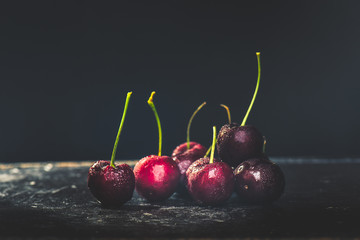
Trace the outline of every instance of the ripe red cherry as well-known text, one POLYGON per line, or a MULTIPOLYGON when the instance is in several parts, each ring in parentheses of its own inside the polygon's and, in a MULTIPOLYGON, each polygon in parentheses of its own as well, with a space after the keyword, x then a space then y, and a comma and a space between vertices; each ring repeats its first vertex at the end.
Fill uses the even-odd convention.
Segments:
POLYGON ((220 158, 231 166, 234 167, 238 166, 239 164, 247 159, 261 156, 262 152, 263 144, 263 135, 253 126, 249 125, 245 125, 248 117, 251 110, 257 94, 260 82, 260 75, 261 71, 260 64, 260 54, 261 53, 257 52, 258 68, 258 76, 256 88, 253 97, 246 114, 243 120, 241 125, 235 123, 231 123, 230 114, 228 110, 229 124, 224 125, 220 130, 218 135, 217 142, 217 148, 220 158))
POLYGON ((129 201, 132 197, 135 185, 135 177, 133 172, 131 168, 126 164, 114 165, 116 151, 120 134, 122 129, 126 114, 128 105, 132 92, 128 92, 127 96, 124 109, 123 114, 117 136, 115 142, 111 158, 111 162, 102 160, 97 161, 90 167, 87 180, 88 182, 88 187, 93 196, 105 206, 116 207, 123 205, 125 202, 129 201))
POLYGON ((206 154, 207 150, 204 146, 199 143, 191 141, 190 143, 189 141, 189 148, 187 148, 188 143, 186 142, 181 144, 175 148, 172 154, 173 159, 174 158, 181 155, 188 156, 188 158, 192 158, 196 160, 202 157, 206 154))
POLYGON ((217 139, 217 147, 218 153, 222 160, 230 165, 230 166, 235 167, 239 165, 242 162, 250 158, 258 157, 262 155, 263 143, 264 141, 263 136, 254 126, 250 125, 241 126, 235 123, 234 123, 224 125, 220 130, 217 139))
POLYGON ((186 173, 187 179, 188 180, 187 187, 190 195, 197 203, 207 205, 217 205, 223 203, 231 197, 233 191, 234 185, 234 177, 233 172, 230 166, 223 162, 217 162, 214 158, 214 147, 215 144, 216 130, 214 126, 214 133, 213 144, 210 158, 202 158, 198 160, 191 164, 186 173))
POLYGON ((150 155, 141 159, 136 165, 134 169, 134 172, 136 180, 136 190, 139 194, 150 202, 167 200, 165 199, 169 198, 173 194, 176 189, 180 177, 180 173, 178 168, 176 164, 171 157, 165 156, 150 155))
POLYGON ((235 180, 235 190, 241 201, 249 203, 269 203, 274 201, 278 199, 282 194, 284 190, 285 184, 285 180, 284 175, 280 167, 276 164, 270 161, 264 155, 263 157, 250 159, 243 162, 234 170, 235 180))
POLYGON ((129 165, 125 164, 120 164, 115 167, 110 166, 110 161, 99 160, 92 165, 89 171, 88 178, 88 186, 90 191, 96 199, 100 201, 104 206, 121 206, 132 198, 135 185, 135 177, 133 172, 129 165))
POLYGON ((233 191, 234 185, 234 178, 232 170, 230 166, 223 162, 216 162, 209 164, 210 158, 201 158, 193 163, 187 170, 188 186, 188 190, 190 194, 195 201, 200 204, 209 205, 217 205, 223 203, 228 200, 231 196, 233 191))
POLYGON ((207 102, 203 102, 194 112, 190 118, 187 127, 187 141, 181 144, 175 148, 172 154, 172 158, 177 164, 181 174, 179 185, 177 191, 180 194, 187 194, 186 185, 187 184, 186 171, 191 163, 200 158, 205 156, 207 149, 202 145, 196 142, 190 141, 190 128, 194 117, 207 102))
POLYGON ((155 106, 153 102, 153 97, 155 93, 153 91, 148 101, 149 106, 151 107, 154 113, 157 122, 159 133, 159 150, 158 155, 152 155, 142 158, 135 166, 134 170, 136 182, 135 184, 135 188, 139 195, 151 202, 160 201, 166 200, 168 198, 174 193, 179 182, 180 176, 180 172, 176 164, 173 159, 167 156, 161 156, 162 142, 162 133, 160 121, 155 106))
POLYGON ((178 146, 174 151, 172 157, 173 159, 176 163, 180 171, 181 177, 180 175, 180 180, 179 185, 176 191, 180 194, 187 194, 186 183, 187 185, 186 171, 191 164, 196 160, 200 158, 205 156, 207 150, 205 147, 198 143, 194 142, 190 142, 190 149, 187 149, 187 143, 184 143, 178 146))

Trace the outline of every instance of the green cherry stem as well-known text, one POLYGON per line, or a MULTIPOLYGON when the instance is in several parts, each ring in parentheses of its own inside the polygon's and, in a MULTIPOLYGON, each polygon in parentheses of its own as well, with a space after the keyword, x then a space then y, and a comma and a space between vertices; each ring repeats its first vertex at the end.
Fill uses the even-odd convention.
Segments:
POLYGON ((241 126, 244 126, 247 120, 249 114, 251 110, 257 94, 260 82, 261 69, 260 62, 260 52, 256 52, 258 65, 258 75, 256 88, 251 102, 248 109, 246 114, 242 122, 241 126))
POLYGON ((263 138, 264 141, 263 144, 263 150, 262 148, 263 153, 265 153, 267 140, 266 139, 264 135, 263 138))
POLYGON ((213 126, 213 140, 211 150, 210 160, 209 163, 212 164, 214 160, 215 145, 216 141, 216 135, 217 131, 216 130, 216 126, 213 126))
POLYGON ((117 136, 115 141, 111 158, 110 167, 111 165, 114 169, 115 168, 115 164, 114 164, 116 152, 120 135, 120 134, 122 130, 125 118, 126 115, 129 102, 132 92, 128 92, 127 95, 124 108, 122 117, 118 131, 117 136))
POLYGON ((159 141, 159 147, 158 156, 161 156, 162 148, 162 132, 160 120, 154 104, 153 101, 153 97, 155 93, 155 91, 153 91, 147 102, 149 106, 150 106, 154 113, 157 123, 158 127, 159 141))
POLYGON ((205 155, 204 154, 204 158, 205 158, 209 155, 212 148, 212 146, 210 146, 207 151, 205 155))
POLYGON ((230 112, 229 107, 223 104, 220 104, 221 107, 225 108, 226 112, 227 112, 228 120, 229 124, 231 124, 231 116, 230 112))
POLYGON ((203 102, 194 112, 191 117, 188 123, 187 128, 187 149, 190 149, 190 129, 193 119, 200 109, 205 105, 206 105, 206 102, 203 102))

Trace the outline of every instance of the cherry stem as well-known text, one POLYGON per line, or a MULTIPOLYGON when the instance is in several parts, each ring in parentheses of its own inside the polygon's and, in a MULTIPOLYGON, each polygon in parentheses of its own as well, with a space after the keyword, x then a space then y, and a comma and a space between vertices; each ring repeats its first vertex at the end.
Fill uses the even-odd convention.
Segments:
POLYGON ((260 82, 261 69, 260 62, 260 52, 256 52, 258 65, 258 75, 256 88, 251 102, 248 109, 246 114, 242 122, 241 126, 244 126, 247 120, 249 114, 251 110, 257 94, 260 82))
POLYGON ((115 168, 115 164, 114 164, 116 152, 120 135, 120 134, 122 130, 125 118, 126 115, 129 102, 132 92, 128 92, 127 95, 124 108, 122 117, 118 131, 117 136, 115 141, 111 158, 110 167, 111 165, 114 169, 115 168))
POLYGON ((211 152, 210 159, 209 163, 212 164, 214 160, 215 145, 216 141, 216 135, 217 131, 216 130, 216 126, 213 126, 213 140, 211 148, 211 152))
POLYGON ((187 128, 187 149, 190 149, 190 129, 193 119, 200 109, 205 105, 206 105, 206 102, 203 102, 194 112, 191 117, 188 123, 187 128))
POLYGON ((266 145, 267 141, 265 136, 263 136, 263 141, 264 139, 263 146, 263 150, 262 148, 263 153, 265 153, 266 145))
POLYGON ((228 120, 229 124, 231 124, 231 116, 230 112, 229 107, 223 104, 220 104, 221 107, 225 108, 226 112, 227 112, 228 120))
POLYGON ((212 146, 210 146, 207 151, 205 155, 204 156, 205 159, 209 154, 212 148, 212 146))
POLYGON ((158 128, 159 141, 159 145, 158 156, 161 156, 162 148, 162 132, 160 120, 154 104, 153 101, 153 97, 155 93, 155 91, 153 91, 147 102, 148 102, 148 104, 151 108, 153 111, 157 122, 158 128))

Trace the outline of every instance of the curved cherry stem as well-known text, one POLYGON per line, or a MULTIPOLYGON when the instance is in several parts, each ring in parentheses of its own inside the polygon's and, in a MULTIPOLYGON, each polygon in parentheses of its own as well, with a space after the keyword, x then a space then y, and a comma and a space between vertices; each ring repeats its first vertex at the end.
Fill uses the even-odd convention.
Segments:
POLYGON ((216 126, 213 126, 213 140, 211 150, 210 159, 209 163, 212 164, 214 160, 215 145, 216 141, 216 135, 217 131, 216 130, 216 126))
POLYGON ((116 152, 120 135, 120 134, 122 130, 125 118, 126 115, 129 102, 132 92, 128 92, 127 95, 124 108, 122 117, 118 131, 117 136, 115 141, 111 158, 110 167, 111 165, 114 169, 115 168, 115 164, 114 164, 116 152))
POLYGON ((150 106, 154 113, 157 123, 158 127, 159 141, 159 145, 158 156, 161 156, 162 148, 162 132, 160 120, 154 104, 153 101, 153 97, 155 93, 155 91, 153 91, 147 102, 149 106, 150 106))
POLYGON ((256 52, 258 65, 258 74, 257 83, 254 94, 253 93, 253 97, 246 114, 242 122, 241 126, 244 126, 247 120, 249 114, 252 108, 254 101, 255 101, 259 86, 260 82, 261 69, 260 62, 260 52, 256 52))
POLYGON ((229 107, 223 104, 220 104, 221 107, 225 108, 226 112, 227 112, 228 120, 229 124, 231 124, 231 116, 230 112, 229 107))
POLYGON ((188 123, 187 128, 187 149, 190 149, 190 129, 193 119, 200 109, 205 105, 206 105, 206 102, 203 102, 194 112, 191 117, 188 123))

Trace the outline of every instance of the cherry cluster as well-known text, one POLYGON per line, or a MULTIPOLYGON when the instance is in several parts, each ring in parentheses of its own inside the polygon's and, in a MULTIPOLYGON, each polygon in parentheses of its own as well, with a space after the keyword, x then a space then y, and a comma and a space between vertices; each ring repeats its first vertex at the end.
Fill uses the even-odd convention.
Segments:
POLYGON ((114 207, 121 206, 132 198, 134 188, 141 197, 150 202, 158 202, 168 199, 175 191, 181 196, 190 195, 194 201, 201 205, 216 205, 221 204, 228 200, 235 190, 240 201, 255 204, 269 203, 278 199, 283 194, 285 183, 285 178, 279 166, 269 160, 265 153, 265 147, 266 141, 262 134, 253 126, 245 124, 256 97, 260 81, 260 53, 257 53, 258 67, 258 78, 254 95, 247 112, 241 125, 232 122, 228 106, 222 105, 227 111, 229 123, 223 126, 218 134, 214 125, 213 130, 213 141, 209 149, 198 143, 190 141, 190 126, 195 115, 206 103, 201 104, 191 116, 187 129, 187 141, 174 149, 171 156, 162 156, 162 133, 160 120, 153 101, 155 92, 151 93, 148 103, 154 113, 157 122, 159 133, 159 150, 157 155, 149 155, 138 161, 133 170, 126 164, 115 165, 114 161, 119 138, 124 122, 130 98, 132 91, 127 94, 123 115, 115 142, 111 161, 99 160, 90 167, 88 175, 88 187, 93 196, 105 206, 114 207), (215 147, 217 149, 219 158, 214 158, 215 147))

